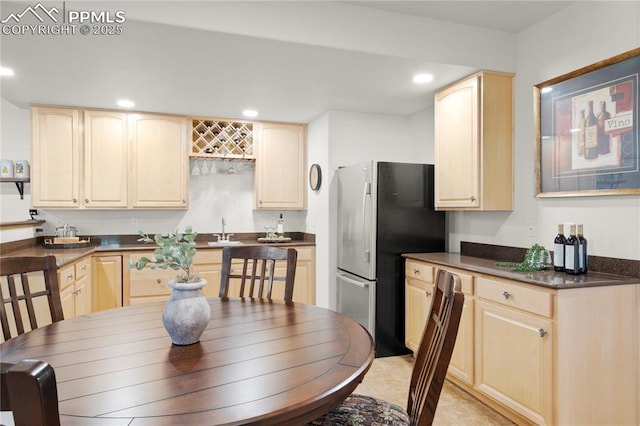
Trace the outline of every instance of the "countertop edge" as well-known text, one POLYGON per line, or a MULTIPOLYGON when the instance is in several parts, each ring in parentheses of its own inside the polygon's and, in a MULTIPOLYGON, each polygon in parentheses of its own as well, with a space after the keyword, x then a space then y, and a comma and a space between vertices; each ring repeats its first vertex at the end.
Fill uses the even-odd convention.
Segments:
MULTIPOLYGON (((86 247, 66 249, 54 249, 41 246, 27 248, 5 254, 3 253, 0 258, 23 256, 45 256, 52 255, 56 256, 56 262, 59 267, 63 267, 76 261, 86 256, 104 253, 138 251, 152 251, 157 247, 153 244, 145 244, 137 243, 135 244, 90 245, 86 247)), ((290 247, 304 247, 306 246, 315 247, 315 243, 307 241, 297 240, 284 243, 260 243, 256 241, 249 241, 237 240, 242 242, 242 246, 265 246, 290 247)), ((220 250, 224 248, 220 246, 213 247, 205 243, 198 242, 196 245, 196 250, 220 250)))
POLYGON ((454 268, 462 269, 474 272, 517 281, 557 290, 618 285, 640 285, 640 280, 636 278, 596 272, 589 272, 583 275, 571 275, 560 272, 555 272, 551 267, 542 271, 524 272, 513 271, 507 268, 496 267, 493 260, 462 255, 458 253, 408 253, 402 254, 404 258, 428 262, 454 268))

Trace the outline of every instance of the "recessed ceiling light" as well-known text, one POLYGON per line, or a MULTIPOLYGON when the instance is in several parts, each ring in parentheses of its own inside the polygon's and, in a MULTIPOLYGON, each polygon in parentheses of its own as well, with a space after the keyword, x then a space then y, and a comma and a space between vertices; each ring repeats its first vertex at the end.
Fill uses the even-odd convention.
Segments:
POLYGON ((424 84, 433 81, 434 77, 432 74, 418 74, 413 77, 413 82, 417 84, 424 84))
POLYGON ((128 108, 134 107, 135 105, 135 103, 133 101, 124 99, 121 99, 117 101, 117 105, 121 107, 128 108))
POLYGON ((13 70, 5 67, 0 67, 0 76, 12 76, 15 74, 13 70))
POLYGON ((243 113, 244 116, 247 117, 256 117, 258 114, 259 113, 255 110, 244 110, 243 113))

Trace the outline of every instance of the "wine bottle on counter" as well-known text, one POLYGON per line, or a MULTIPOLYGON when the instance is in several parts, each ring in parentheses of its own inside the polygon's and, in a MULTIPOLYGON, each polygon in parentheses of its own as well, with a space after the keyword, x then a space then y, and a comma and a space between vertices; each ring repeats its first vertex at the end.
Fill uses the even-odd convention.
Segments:
POLYGON ((587 273, 588 269, 588 259, 587 240, 584 236, 583 231, 583 225, 579 224, 577 227, 577 237, 579 241, 579 272, 582 274, 587 273))
POLYGON ((279 237, 284 237, 284 223, 283 214, 281 213, 277 221, 277 233, 279 237))
POLYGON ((588 112, 585 125, 585 150, 584 159, 594 159, 598 157, 598 121, 593 111, 593 101, 588 101, 588 112))
POLYGON ((553 255, 554 270, 560 272, 564 272, 564 266, 565 250, 566 238, 564 235, 564 229, 563 224, 558 224, 558 232, 554 239, 554 257, 553 255))
POLYGON ((564 268, 566 273, 569 274, 575 275, 579 274, 579 246, 580 244, 576 232, 576 224, 570 224, 570 228, 569 237, 566 241, 565 248, 564 268))

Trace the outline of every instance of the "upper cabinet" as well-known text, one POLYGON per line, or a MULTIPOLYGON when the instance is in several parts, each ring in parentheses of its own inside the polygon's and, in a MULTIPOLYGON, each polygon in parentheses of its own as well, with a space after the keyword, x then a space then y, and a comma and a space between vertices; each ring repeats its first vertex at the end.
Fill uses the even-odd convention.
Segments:
POLYGON ((31 186, 32 206, 37 207, 51 207, 72 208, 80 206, 80 192, 79 188, 80 180, 80 111, 76 109, 63 109, 55 108, 35 107, 31 109, 32 131, 31 186))
POLYGON ((254 192, 256 209, 302 210, 306 209, 306 173, 306 146, 305 135, 306 127, 302 125, 271 123, 254 123, 254 138, 256 157, 254 192))
POLYGON ((496 72, 483 71, 444 88, 435 94, 435 202, 437 210, 513 210, 513 74, 496 72))
POLYGON ((131 114, 129 123, 131 139, 129 188, 131 192, 130 205, 135 208, 187 208, 188 190, 188 162, 187 119, 183 117, 145 114, 131 114))
POLYGON ((128 150, 127 117, 125 113, 109 111, 92 111, 86 110, 84 114, 84 175, 83 184, 84 192, 83 205, 88 208, 126 208, 128 204, 128 150))
POLYGON ((64 108, 32 107, 32 203, 33 207, 100 209, 159 208, 186 209, 188 205, 188 165, 187 118, 150 114, 123 113, 115 111, 87 110, 64 108))

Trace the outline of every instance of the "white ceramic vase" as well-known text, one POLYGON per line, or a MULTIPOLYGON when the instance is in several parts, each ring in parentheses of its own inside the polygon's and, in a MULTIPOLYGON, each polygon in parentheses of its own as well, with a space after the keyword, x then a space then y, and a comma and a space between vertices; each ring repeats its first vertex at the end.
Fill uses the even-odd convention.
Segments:
POLYGON ((202 288, 208 283, 204 279, 199 282, 193 283, 179 283, 174 280, 169 281, 168 285, 173 289, 172 293, 164 309, 162 318, 164 326, 171 338, 173 345, 188 345, 197 343, 208 324, 211 315, 209 305, 205 297, 202 288))

